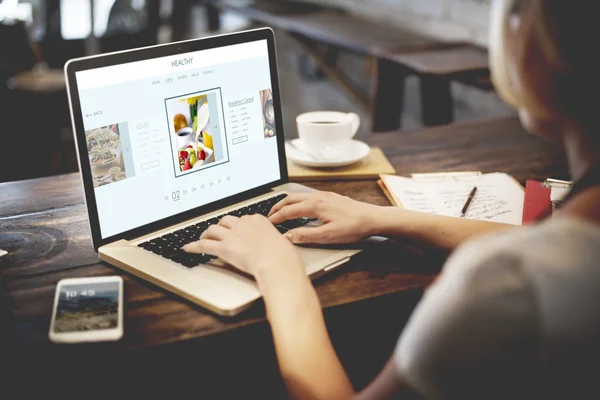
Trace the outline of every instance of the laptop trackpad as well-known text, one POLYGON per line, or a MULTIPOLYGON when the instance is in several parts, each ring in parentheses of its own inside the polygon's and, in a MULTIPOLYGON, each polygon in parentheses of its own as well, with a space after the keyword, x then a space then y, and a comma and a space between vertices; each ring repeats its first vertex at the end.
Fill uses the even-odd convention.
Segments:
POLYGON ((297 247, 301 258, 305 266, 313 265, 321 262, 328 258, 332 257, 336 253, 340 251, 334 251, 321 248, 317 248, 297 247))

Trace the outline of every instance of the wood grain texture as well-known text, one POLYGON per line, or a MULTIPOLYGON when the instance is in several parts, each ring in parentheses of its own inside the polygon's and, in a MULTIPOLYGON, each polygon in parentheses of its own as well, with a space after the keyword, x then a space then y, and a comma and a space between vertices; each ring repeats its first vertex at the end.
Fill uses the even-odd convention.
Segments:
POLYGON ((42 178, 19 181, 4 183, 0 183, 0 216, 5 217, 13 215, 18 215, 56 208, 83 204, 83 190, 81 186, 81 180, 78 173, 71 173, 50 178, 42 178))
POLYGON ((85 205, 70 206, 33 213, 27 213, 22 216, 0 217, 0 247, 9 253, 5 260, 1 260, 3 278, 10 280, 21 277, 33 276, 41 274, 100 262, 92 245, 85 205))
MULTIPOLYGON (((190 342, 197 345, 211 338, 225 337, 225 332, 234 332, 243 327, 265 324, 264 308, 259 304, 234 319, 223 319, 154 286, 99 261, 91 246, 86 213, 80 193, 78 175, 73 174, 58 177, 19 182, 2 185, 2 200, 0 216, 0 247, 9 250, 9 254, 0 259, 0 295, 2 346, 20 354, 24 352, 42 357, 58 354, 62 357, 102 357, 174 343, 190 342), (69 277, 101 276, 114 274, 124 276, 126 305, 125 336, 120 342, 72 346, 56 346, 49 343, 47 337, 52 301, 56 284, 61 279, 69 277)), ((370 144, 381 147, 400 175, 416 172, 473 170, 508 172, 522 182, 527 178, 540 179, 550 176, 568 178, 565 160, 559 147, 524 132, 515 118, 452 125, 418 132, 369 136, 370 144)), ((340 270, 315 282, 317 292, 328 317, 335 321, 337 310, 413 289, 420 290, 430 283, 443 263, 444 255, 431 251, 420 253, 407 243, 391 243, 357 256, 340 270)), ((307 183, 316 189, 332 191, 374 204, 389 205, 388 201, 377 185, 376 180, 368 181, 324 181, 307 183)))
POLYGON ((399 175, 408 176, 412 173, 479 170, 484 173, 503 172, 511 175, 523 184, 527 178, 542 180, 549 176, 568 178, 568 166, 561 146, 525 131, 516 117, 460 123, 413 132, 373 135, 369 140, 369 145, 381 147, 399 175))

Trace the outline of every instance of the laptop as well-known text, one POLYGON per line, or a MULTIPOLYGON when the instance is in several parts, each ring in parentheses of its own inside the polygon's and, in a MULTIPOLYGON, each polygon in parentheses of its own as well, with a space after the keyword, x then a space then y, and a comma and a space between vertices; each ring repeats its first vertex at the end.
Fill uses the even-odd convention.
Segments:
MULTIPOLYGON (((183 252, 182 246, 199 238, 203 231, 226 215, 267 214, 271 207, 291 193, 310 192, 312 188, 288 182, 274 34, 269 28, 70 60, 65 69, 74 135, 94 248, 98 251, 100 259, 221 315, 233 316, 246 309, 261 297, 254 280, 208 254, 193 255, 183 252)), ((366 243, 350 248, 298 247, 308 276, 315 278, 334 270, 364 248, 366 243)), ((301 218, 276 226, 281 233, 299 226, 318 226, 318 221, 301 218)))

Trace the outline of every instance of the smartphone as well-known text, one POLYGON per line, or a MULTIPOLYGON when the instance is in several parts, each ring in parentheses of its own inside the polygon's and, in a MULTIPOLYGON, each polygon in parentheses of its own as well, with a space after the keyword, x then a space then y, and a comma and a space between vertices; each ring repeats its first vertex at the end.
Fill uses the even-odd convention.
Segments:
POLYGON ((56 343, 71 343, 119 340, 123 335, 123 281, 120 276, 105 277, 64 279, 57 284, 52 317, 49 332, 49 339, 56 343))

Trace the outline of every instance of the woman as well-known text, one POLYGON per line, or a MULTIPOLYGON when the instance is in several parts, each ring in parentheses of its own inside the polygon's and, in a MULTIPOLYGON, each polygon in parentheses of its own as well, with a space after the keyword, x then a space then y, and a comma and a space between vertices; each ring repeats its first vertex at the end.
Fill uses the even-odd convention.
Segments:
POLYGON ((510 228, 503 225, 421 214, 401 209, 372 206, 330 193, 290 196, 274 207, 268 219, 257 216, 237 218, 227 217, 206 232, 198 242, 188 245, 185 250, 217 255, 243 271, 253 274, 263 295, 283 377, 293 398, 387 398, 403 391, 414 392, 426 398, 573 398, 584 393, 586 398, 600 398, 600 385, 594 385, 594 363, 600 354, 600 315, 594 309, 600 301, 600 137, 594 112, 599 88, 600 58, 582 44, 597 34, 594 2, 579 0, 499 0, 494 3, 491 37, 491 62, 493 79, 501 96, 519 110, 524 125, 531 131, 563 143, 576 184, 559 214, 532 227, 510 228), (438 280, 428 289, 401 336, 394 354, 375 381, 361 393, 356 395, 329 341, 317 295, 305 274, 298 254, 290 243, 350 243, 373 234, 418 239, 453 251, 438 280), (320 218, 323 227, 295 229, 282 238, 271 224, 302 216, 320 218))

